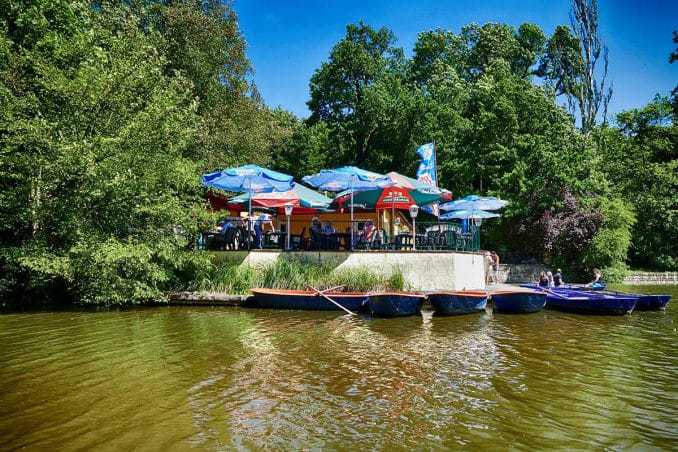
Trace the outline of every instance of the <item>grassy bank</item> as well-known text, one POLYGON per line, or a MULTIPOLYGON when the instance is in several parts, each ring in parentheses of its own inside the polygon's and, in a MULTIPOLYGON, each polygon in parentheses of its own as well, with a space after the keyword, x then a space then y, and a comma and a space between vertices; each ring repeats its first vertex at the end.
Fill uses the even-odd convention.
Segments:
POLYGON ((404 290, 404 279, 400 272, 395 273, 389 277, 378 275, 366 268, 348 269, 337 269, 331 265, 311 263, 293 259, 283 259, 271 265, 256 267, 251 267, 244 265, 216 265, 211 273, 200 280, 194 282, 189 289, 199 291, 217 291, 235 294, 246 294, 252 287, 262 287, 284 289, 304 289, 310 286, 321 289, 338 286, 344 286, 343 291, 400 290, 404 290))

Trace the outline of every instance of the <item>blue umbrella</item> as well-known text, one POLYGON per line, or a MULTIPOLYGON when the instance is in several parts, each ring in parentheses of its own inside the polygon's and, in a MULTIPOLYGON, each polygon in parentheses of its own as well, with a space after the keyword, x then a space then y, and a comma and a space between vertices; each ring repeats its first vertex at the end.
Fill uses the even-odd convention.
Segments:
POLYGON ((339 167, 341 168, 321 170, 321 172, 303 177, 302 181, 314 187, 324 191, 339 192, 346 190, 350 190, 351 196, 351 247, 353 243, 354 220, 353 213, 353 193, 356 191, 362 191, 383 188, 393 185, 393 182, 386 176, 359 168, 352 166, 339 167))
POLYGON ((224 170, 206 174, 202 176, 203 185, 210 187, 232 192, 238 192, 257 193, 277 191, 287 191, 293 188, 293 177, 288 175, 252 164, 237 167, 229 168, 224 170))
POLYGON ((441 215, 440 219, 444 220, 459 219, 484 219, 500 217, 500 215, 495 213, 487 212, 483 210, 457 210, 441 215))
POLYGON ((440 205, 440 209, 444 211, 471 210, 497 210, 506 206, 509 202, 493 197, 483 197, 475 195, 470 195, 465 197, 440 205))
POLYGON ((303 177, 302 181, 314 187, 324 191, 339 192, 347 190, 360 191, 386 187, 393 184, 388 177, 383 175, 352 166, 346 166, 338 168, 321 170, 319 173, 303 177))
MULTIPOLYGON (((287 191, 292 189, 293 185, 293 177, 288 175, 252 164, 249 164, 238 167, 228 168, 224 170, 202 175, 202 182, 204 186, 232 192, 263 193, 277 191, 287 191)), ((248 200, 248 230, 251 224, 251 195, 248 200)))

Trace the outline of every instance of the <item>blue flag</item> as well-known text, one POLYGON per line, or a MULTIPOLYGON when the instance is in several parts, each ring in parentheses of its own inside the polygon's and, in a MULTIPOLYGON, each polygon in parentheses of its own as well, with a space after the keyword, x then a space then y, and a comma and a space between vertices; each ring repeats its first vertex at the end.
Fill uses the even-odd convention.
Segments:
MULTIPOLYGON (((429 143, 422 145, 417 149, 417 153, 421 158, 417 173, 417 180, 428 185, 435 187, 437 187, 436 159, 434 143, 429 143)), ((435 203, 429 206, 424 206, 423 210, 437 217, 439 216, 439 207, 437 203, 435 203)))
POLYGON ((436 161, 433 143, 428 143, 423 145, 422 145, 417 149, 417 153, 421 158, 417 173, 417 179, 422 182, 429 185, 437 186, 436 169, 436 161))

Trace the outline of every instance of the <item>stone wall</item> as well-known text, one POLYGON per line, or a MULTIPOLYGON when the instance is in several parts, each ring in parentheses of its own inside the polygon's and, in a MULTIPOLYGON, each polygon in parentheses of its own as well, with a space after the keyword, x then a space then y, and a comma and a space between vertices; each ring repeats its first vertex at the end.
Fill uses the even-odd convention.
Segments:
POLYGON ((624 284, 635 285, 661 285, 678 284, 678 272, 634 272, 624 278, 624 284))
POLYGON ((426 291, 441 290, 484 289, 486 271, 483 256, 478 253, 448 252, 364 252, 285 252, 262 250, 249 252, 243 260, 243 264, 255 266, 271 264, 279 259, 294 258, 321 263, 329 263, 339 269, 365 267, 378 274, 388 276, 400 270, 404 278, 405 284, 413 290, 426 291))
MULTIPOLYGON (((521 283, 534 282, 541 271, 548 269, 548 267, 544 264, 510 264, 505 267, 505 280, 499 282, 514 283, 521 283)), ((500 266, 500 271, 503 266, 500 266)))

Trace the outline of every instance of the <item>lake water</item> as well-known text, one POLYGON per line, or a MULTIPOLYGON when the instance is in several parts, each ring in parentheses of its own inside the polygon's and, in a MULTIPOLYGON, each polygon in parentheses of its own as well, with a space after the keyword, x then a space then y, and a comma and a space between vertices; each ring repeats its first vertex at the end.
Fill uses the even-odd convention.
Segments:
POLYGON ((348 318, 338 313, 262 311, 230 308, 169 307, 103 312, 49 312, 0 315, 0 449, 183 450, 193 448, 210 450, 275 448, 390 449, 470 447, 488 449, 602 448, 673 449, 678 443, 678 294, 675 288, 634 288, 638 290, 673 292, 674 298, 666 312, 641 312, 621 317, 591 317, 547 311, 517 316, 487 314, 438 319, 426 311, 422 317, 376 320, 348 318))

